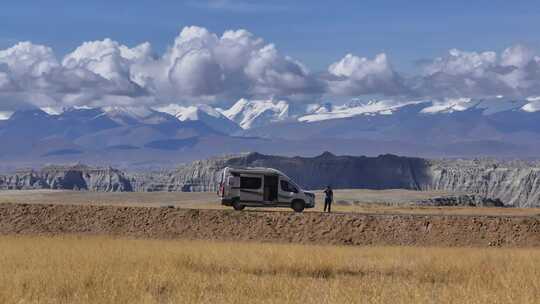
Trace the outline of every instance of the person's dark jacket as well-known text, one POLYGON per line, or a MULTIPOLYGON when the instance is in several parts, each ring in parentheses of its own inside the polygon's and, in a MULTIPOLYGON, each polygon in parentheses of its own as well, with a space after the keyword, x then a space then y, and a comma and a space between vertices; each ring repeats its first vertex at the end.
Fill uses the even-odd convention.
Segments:
POLYGON ((333 193, 332 189, 328 188, 324 190, 325 196, 325 201, 327 201, 332 202, 333 200, 333 193))

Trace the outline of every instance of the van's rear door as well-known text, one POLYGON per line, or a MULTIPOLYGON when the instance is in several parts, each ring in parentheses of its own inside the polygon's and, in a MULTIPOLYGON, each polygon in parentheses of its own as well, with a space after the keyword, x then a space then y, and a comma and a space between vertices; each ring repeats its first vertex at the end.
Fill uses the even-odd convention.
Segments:
POLYGON ((237 175, 228 175, 226 179, 226 186, 224 187, 225 191, 224 192, 224 196, 229 197, 239 197, 240 181, 240 177, 237 175))

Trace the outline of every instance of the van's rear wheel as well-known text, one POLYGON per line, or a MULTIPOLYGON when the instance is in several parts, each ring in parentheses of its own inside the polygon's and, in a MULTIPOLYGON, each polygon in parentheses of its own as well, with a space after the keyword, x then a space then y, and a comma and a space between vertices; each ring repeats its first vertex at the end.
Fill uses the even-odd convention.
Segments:
POLYGON ((293 201, 291 206, 294 211, 297 212, 303 212, 303 211, 305 207, 305 202, 301 200, 297 200, 293 201))
POLYGON ((245 205, 240 204, 240 202, 236 200, 235 200, 232 205, 234 209, 235 210, 240 211, 244 209, 245 207, 245 205))

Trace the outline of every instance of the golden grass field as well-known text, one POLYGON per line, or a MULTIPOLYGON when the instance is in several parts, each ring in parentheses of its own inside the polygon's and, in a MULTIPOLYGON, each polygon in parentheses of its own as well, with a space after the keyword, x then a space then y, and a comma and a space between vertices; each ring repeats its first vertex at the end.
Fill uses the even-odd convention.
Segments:
POLYGON ((273 244, 159 240, 140 240, 84 236, 41 237, 35 236, 0 236, 0 303, 254 303, 525 303, 539 303, 540 296, 540 250, 522 249, 372 247, 340 247, 273 244))

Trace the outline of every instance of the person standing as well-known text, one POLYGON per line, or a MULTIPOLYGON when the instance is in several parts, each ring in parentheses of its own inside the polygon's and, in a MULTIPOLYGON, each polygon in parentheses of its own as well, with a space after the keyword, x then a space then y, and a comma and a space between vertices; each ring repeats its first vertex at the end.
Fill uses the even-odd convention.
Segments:
POLYGON ((331 211, 331 205, 333 201, 333 192, 330 186, 327 186, 325 190, 324 189, 325 197, 324 212, 326 212, 330 213, 331 211))

